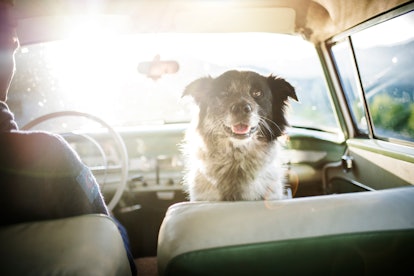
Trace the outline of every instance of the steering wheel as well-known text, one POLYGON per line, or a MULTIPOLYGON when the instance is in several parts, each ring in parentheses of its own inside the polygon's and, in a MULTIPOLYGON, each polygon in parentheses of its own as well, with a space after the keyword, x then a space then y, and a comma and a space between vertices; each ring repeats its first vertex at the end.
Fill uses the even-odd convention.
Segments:
MULTIPOLYGON (((126 187, 128 176, 128 156, 125 144, 123 140, 119 134, 107 123, 101 119, 93 115, 76 111, 61 111, 47 114, 34 119, 21 128, 24 130, 30 130, 35 126, 48 120, 53 119, 59 117, 74 116, 79 117, 83 117, 94 121, 107 128, 121 156, 121 178, 119 184, 116 189, 114 195, 107 205, 108 208, 111 212, 117 204, 121 198, 124 191, 126 187)), ((102 149, 97 142, 93 142, 94 145, 97 146, 101 154, 105 155, 104 154, 102 149)), ((103 155, 103 158, 106 163, 106 159, 103 155)), ((93 138, 87 138, 89 140, 93 138)), ((108 165, 105 163, 105 167, 108 165)))

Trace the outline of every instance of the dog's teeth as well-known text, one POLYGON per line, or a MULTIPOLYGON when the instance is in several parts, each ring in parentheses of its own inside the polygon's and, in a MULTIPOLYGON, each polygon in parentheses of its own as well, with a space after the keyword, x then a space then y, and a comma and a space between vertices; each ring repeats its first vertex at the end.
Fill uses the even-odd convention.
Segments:
POLYGON ((250 132, 250 126, 243 124, 236 124, 238 125, 233 125, 232 128, 232 132, 236 134, 245 134, 250 132))

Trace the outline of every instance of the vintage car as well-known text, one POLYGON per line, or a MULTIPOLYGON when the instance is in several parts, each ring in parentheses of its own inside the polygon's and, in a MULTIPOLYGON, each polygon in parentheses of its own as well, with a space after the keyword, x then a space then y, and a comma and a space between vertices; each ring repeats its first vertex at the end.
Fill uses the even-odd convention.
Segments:
POLYGON ((89 214, 51 220, 33 221, 0 226, 0 275, 132 275, 116 221, 127 229, 131 251, 140 275, 409 275, 413 273, 414 231, 414 71, 414 2, 407 0, 160 0, 87 0, 83 1, 15 0, 14 4, 20 47, 15 55, 16 69, 7 102, 21 130, 43 130, 61 134, 95 175, 112 216, 89 214), (217 75, 232 70, 251 70, 266 76, 273 74, 284 78, 294 86, 299 101, 290 103, 287 113, 290 126, 279 140, 283 150, 279 153, 287 172, 286 179, 293 187, 291 199, 278 200, 201 202, 190 201, 182 183, 185 166, 181 149, 184 134, 196 112, 193 101, 182 95, 186 86, 197 78, 217 75))

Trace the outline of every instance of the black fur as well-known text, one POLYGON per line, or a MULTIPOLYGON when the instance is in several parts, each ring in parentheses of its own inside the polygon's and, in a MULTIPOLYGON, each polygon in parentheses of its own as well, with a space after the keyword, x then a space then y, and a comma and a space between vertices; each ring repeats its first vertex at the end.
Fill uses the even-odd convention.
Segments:
POLYGON ((185 177, 185 181, 191 200, 238 200, 279 199, 284 198, 284 186, 277 158, 277 147, 275 140, 283 134, 288 124, 284 115, 288 98, 298 100, 294 89, 285 79, 273 76, 265 77, 251 71, 236 71, 232 70, 224 73, 216 78, 208 77, 201 78, 191 83, 186 87, 183 96, 192 96, 199 107, 198 122, 194 129, 189 129, 186 136, 186 141, 183 145, 187 160, 188 172, 185 177))
POLYGON ((260 124, 262 135, 269 141, 273 140, 282 135, 288 124, 284 114, 288 101, 288 97, 298 101, 294 87, 284 79, 276 76, 271 75, 267 78, 251 71, 239 71, 234 70, 228 71, 216 78, 207 77, 201 78, 189 84, 184 91, 183 96, 189 95, 193 97, 200 109, 199 118, 199 128, 202 129, 202 124, 209 106, 219 109, 219 106, 229 106, 229 104, 240 99, 243 95, 248 95, 256 90, 261 90, 265 95, 255 99, 250 96, 250 100, 253 100, 260 106, 259 115, 264 117, 270 129, 264 126, 264 122, 260 124), (232 83, 237 84, 238 90, 232 89, 232 83))

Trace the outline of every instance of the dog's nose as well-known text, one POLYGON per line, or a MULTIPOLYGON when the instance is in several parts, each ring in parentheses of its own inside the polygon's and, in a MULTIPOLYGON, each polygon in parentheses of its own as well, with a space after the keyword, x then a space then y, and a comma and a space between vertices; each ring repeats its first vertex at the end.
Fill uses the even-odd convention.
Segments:
POLYGON ((243 113, 248 114, 252 112, 252 108, 250 104, 248 103, 240 103, 231 106, 231 112, 234 113, 243 113))

